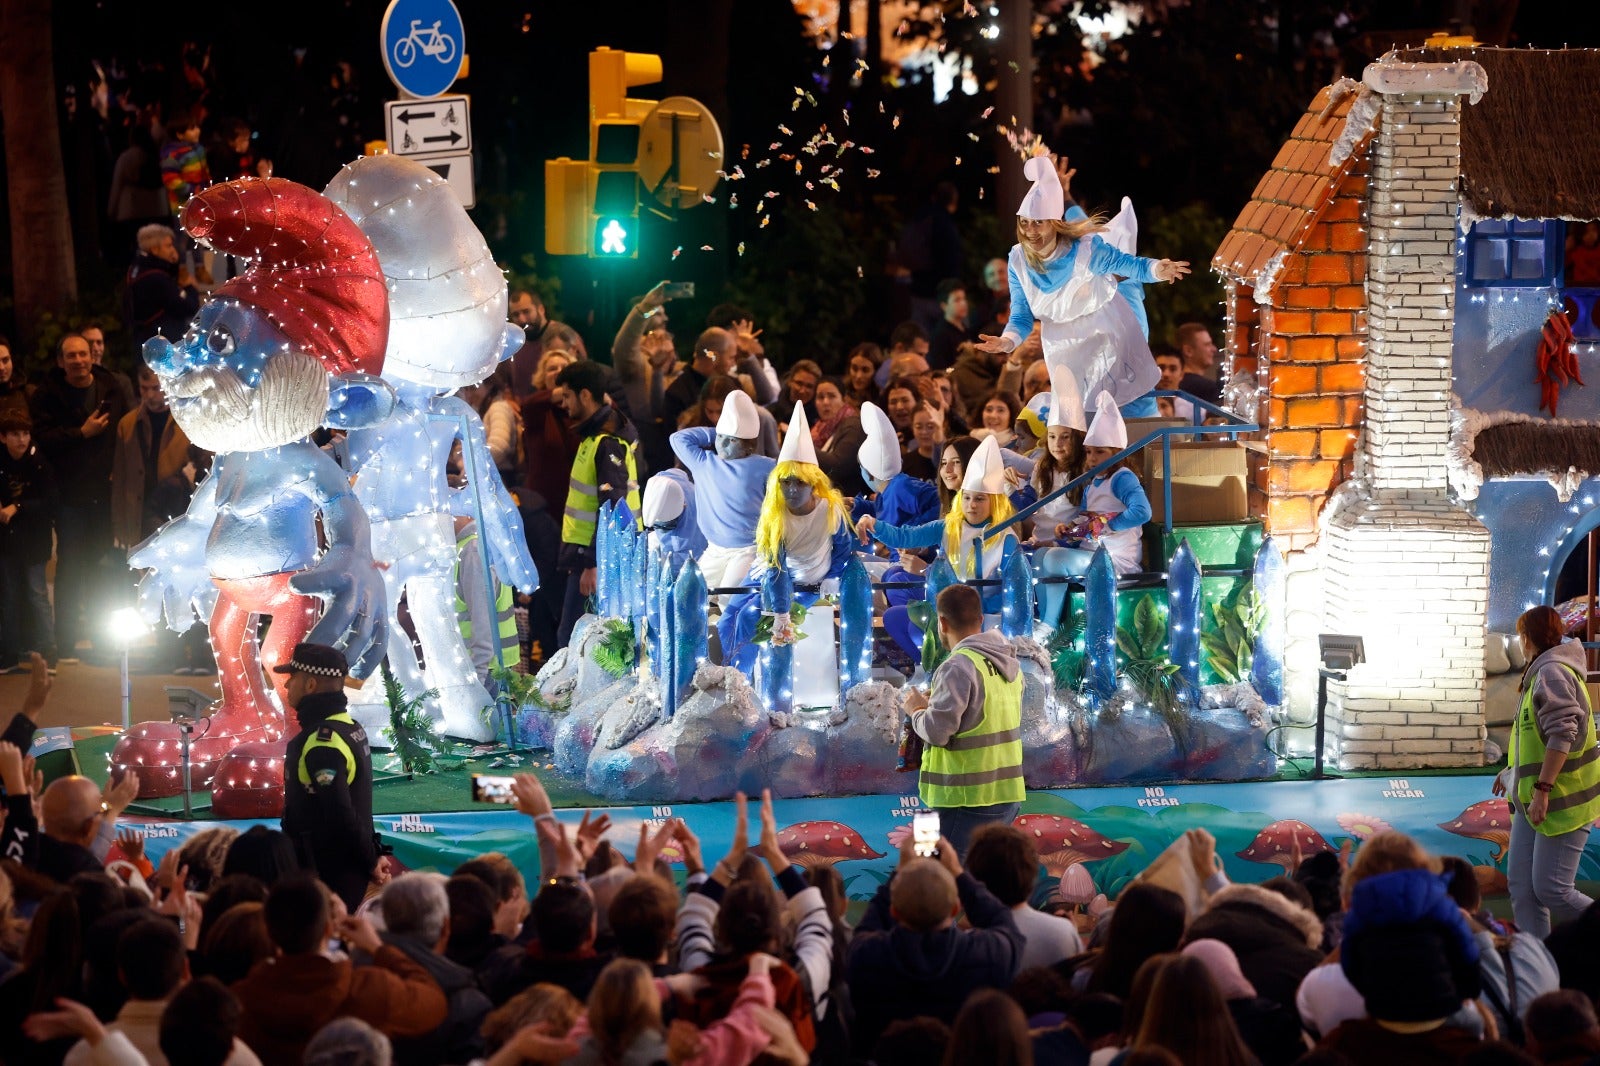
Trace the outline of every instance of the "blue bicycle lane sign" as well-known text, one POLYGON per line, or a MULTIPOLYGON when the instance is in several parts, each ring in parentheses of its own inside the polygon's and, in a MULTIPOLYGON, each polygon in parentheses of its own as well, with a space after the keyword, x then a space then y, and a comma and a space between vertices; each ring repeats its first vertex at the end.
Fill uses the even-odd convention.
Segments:
POLYGON ((391 0, 385 13, 380 34, 384 65, 391 79, 402 92, 418 98, 432 97, 446 92, 457 78, 465 53, 464 26, 453 0, 391 0))

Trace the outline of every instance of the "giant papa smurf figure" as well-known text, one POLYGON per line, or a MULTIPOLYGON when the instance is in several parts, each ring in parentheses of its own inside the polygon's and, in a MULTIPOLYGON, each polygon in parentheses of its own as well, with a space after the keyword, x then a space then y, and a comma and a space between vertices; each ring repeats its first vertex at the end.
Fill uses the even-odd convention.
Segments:
MULTIPOLYGON (((376 669, 387 635, 384 583, 372 560, 368 522, 343 470, 306 438, 321 425, 354 428, 386 418, 394 398, 380 378, 389 318, 384 279, 370 242, 344 213, 315 191, 281 178, 238 180, 206 189, 188 201, 181 219, 186 231, 218 252, 247 258, 254 266, 215 291, 176 345, 158 336, 145 344, 144 357, 159 378, 174 418, 194 443, 217 454, 212 473, 199 487, 186 513, 170 522, 130 554, 130 566, 148 571, 139 586, 141 610, 181 633, 198 617, 209 620, 222 694, 190 755, 194 785, 245 776, 219 769, 228 753, 245 744, 251 751, 250 772, 281 779, 269 747, 294 729, 268 683, 263 669, 288 659, 294 645, 304 640, 343 647, 357 679, 376 669), (256 645, 259 620, 272 616, 264 648, 256 645)), ((114 773, 136 768, 144 796, 170 795, 180 790, 179 730, 172 722, 139 725, 119 742, 113 754, 114 773)))
MULTIPOLYGON (((494 737, 493 717, 484 713, 494 702, 480 681, 456 620, 456 538, 452 515, 476 519, 475 485, 491 567, 501 580, 529 593, 539 583, 519 514, 490 457, 481 421, 471 407, 448 393, 483 380, 523 342, 520 329, 506 322, 507 285, 483 238, 448 185, 420 163, 394 155, 376 155, 348 164, 324 191, 372 241, 388 286, 390 325, 382 375, 398 397, 392 414, 380 424, 353 430, 337 450, 371 522, 373 556, 382 564, 389 609, 388 665, 409 697, 435 692, 430 710, 449 735, 480 741, 494 737), (446 480, 447 462, 458 438, 464 446, 469 485, 452 491, 446 480), (425 669, 395 614, 402 592, 423 653, 425 669)), ((389 715, 380 686, 371 686, 350 700, 351 715, 372 733, 387 725, 389 715)))
MULTIPOLYGON (((755 558, 748 581, 757 585, 767 570, 786 564, 795 586, 794 602, 808 606, 817 600, 822 582, 839 577, 850 557, 852 536, 848 518, 849 505, 820 468, 802 403, 796 403, 780 454, 769 478, 757 528, 755 558)), ((718 623, 724 664, 735 666, 747 674, 753 670, 757 649, 752 642, 762 612, 760 591, 734 598, 718 623)))
POLYGON ((1141 312, 1132 305, 1129 290, 1118 285, 1118 275, 1135 285, 1157 281, 1174 282, 1189 273, 1188 263, 1134 255, 1137 226, 1130 203, 1125 198, 1119 215, 1108 223, 1067 210, 1063 177, 1071 178, 1063 160, 1059 171, 1048 154, 1037 154, 1025 163, 1024 173, 1034 183, 1017 210, 1017 239, 1008 256, 1012 314, 1001 336, 981 335, 977 347, 991 353, 1012 352, 1039 320, 1045 360, 1050 366, 1065 365, 1075 373, 1084 404, 1093 405, 1102 391, 1110 391, 1118 406, 1130 406, 1130 415, 1155 414, 1154 402, 1146 397, 1160 377, 1149 348, 1141 312))

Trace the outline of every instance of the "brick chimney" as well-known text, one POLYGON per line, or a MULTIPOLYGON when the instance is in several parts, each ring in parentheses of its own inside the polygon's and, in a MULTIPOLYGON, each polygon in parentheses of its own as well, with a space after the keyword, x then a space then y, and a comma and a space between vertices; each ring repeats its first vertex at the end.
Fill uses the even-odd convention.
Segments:
POLYGON ((1484 526, 1448 496, 1445 461, 1449 430, 1461 107, 1486 89, 1486 75, 1476 62, 1408 63, 1382 59, 1364 71, 1363 86, 1381 98, 1376 135, 1371 147, 1367 247, 1368 340, 1365 385, 1365 423, 1355 458, 1355 476, 1330 507, 1322 539, 1325 632, 1362 635, 1369 662, 1351 671, 1348 682, 1330 684, 1328 727, 1332 757, 1344 768, 1480 765, 1484 755, 1484 652, 1490 541, 1484 526))

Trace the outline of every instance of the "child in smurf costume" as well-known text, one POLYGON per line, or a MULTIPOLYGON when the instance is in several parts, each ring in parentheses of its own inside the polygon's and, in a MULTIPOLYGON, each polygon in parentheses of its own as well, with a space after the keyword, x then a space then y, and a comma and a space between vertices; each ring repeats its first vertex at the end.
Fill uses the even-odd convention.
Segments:
MULTIPOLYGON (((872 538, 896 549, 941 547, 959 579, 996 578, 1019 543, 1012 529, 985 536, 986 529, 1013 515, 1000 447, 992 436, 984 439, 967 465, 963 482, 946 517, 916 526, 898 527, 877 521, 868 527, 872 538), (974 541, 984 538, 980 557, 974 558, 974 541)), ((884 612, 884 627, 901 648, 914 658, 920 655, 923 633, 911 620, 907 607, 899 604, 884 612)), ((982 588, 985 615, 997 619, 1001 608, 1001 589, 996 585, 982 588)))
MULTIPOLYGON (((770 475, 757 529, 755 559, 748 581, 757 585, 768 570, 786 564, 794 582, 794 602, 808 607, 818 599, 822 583, 840 576, 852 553, 852 540, 846 501, 819 466, 803 404, 796 403, 777 463, 770 475)), ((723 663, 751 673, 758 648, 751 642, 761 616, 760 591, 743 594, 729 604, 718 624, 723 663)))
POLYGON ((675 572, 689 559, 700 557, 708 545, 698 525, 695 486, 682 471, 673 469, 660 472, 650 477, 646 483, 641 505, 643 526, 648 532, 650 550, 665 553, 675 572))
POLYGON ((1128 406, 1130 416, 1155 416, 1155 401, 1147 396, 1161 376, 1148 347, 1139 285, 1157 281, 1174 282, 1189 273, 1188 262, 1149 259, 1134 254, 1137 225, 1130 202, 1124 198, 1120 213, 1108 223, 1066 208, 1066 187, 1073 172, 1044 152, 1026 161, 1024 174, 1034 183, 1018 208, 1017 242, 1007 260, 1012 314, 1001 336, 981 335, 977 347, 992 354, 1013 352, 1038 319, 1046 363, 1071 368, 1085 403, 1096 403, 1101 392, 1110 392, 1116 404, 1128 406))
MULTIPOLYGON (((1078 551, 1069 573, 1085 573, 1096 545, 1104 544, 1119 576, 1138 572, 1141 568, 1141 527, 1152 518, 1152 508, 1136 473, 1126 457, 1110 468, 1096 475, 1084 489, 1082 510, 1075 518, 1056 527, 1056 534, 1078 551)), ((1093 421, 1084 440, 1085 467, 1092 470, 1128 446, 1127 428, 1116 406, 1107 393, 1102 393, 1093 421)))

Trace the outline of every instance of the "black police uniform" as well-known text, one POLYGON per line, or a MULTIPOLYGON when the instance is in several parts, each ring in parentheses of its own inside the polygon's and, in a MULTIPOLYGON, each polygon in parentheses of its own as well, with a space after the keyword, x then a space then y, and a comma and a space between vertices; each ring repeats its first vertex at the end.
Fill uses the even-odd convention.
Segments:
POLYGON ((346 697, 341 691, 305 695, 296 709, 301 730, 288 743, 285 762, 285 802, 282 829, 294 842, 303 864, 315 869, 319 878, 343 899, 352 912, 362 902, 379 854, 372 817, 373 774, 367 734, 346 714, 346 697))

